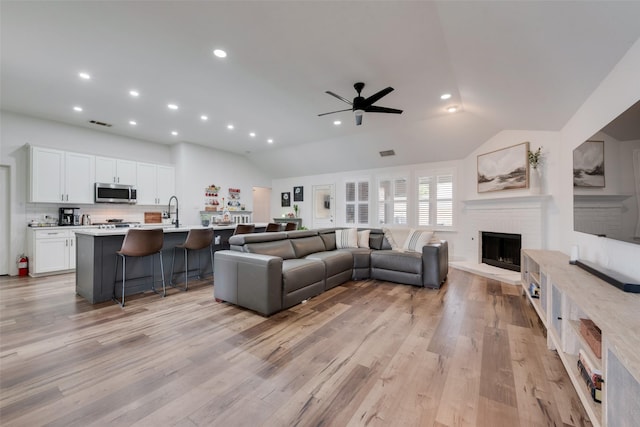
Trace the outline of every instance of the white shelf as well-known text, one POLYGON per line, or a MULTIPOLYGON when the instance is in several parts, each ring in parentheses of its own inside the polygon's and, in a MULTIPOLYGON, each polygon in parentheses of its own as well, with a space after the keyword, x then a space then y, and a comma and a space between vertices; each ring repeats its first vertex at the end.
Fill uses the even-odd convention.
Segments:
POLYGON ((523 290, 528 294, 528 286, 531 281, 541 285, 541 299, 545 298, 550 313, 543 312, 539 301, 528 296, 535 310, 547 328, 548 345, 550 349, 556 349, 572 383, 593 425, 597 427, 616 427, 620 425, 636 425, 640 407, 637 399, 640 388, 640 344, 640 317, 636 314, 640 303, 640 295, 625 293, 577 267, 568 263, 570 257, 558 251, 532 250, 524 249, 522 253, 522 263, 523 290), (595 402, 577 367, 578 353, 580 349, 584 351, 597 369, 601 370, 604 380, 602 403, 595 402), (580 318, 590 318, 602 331, 602 359, 597 358, 580 332, 580 318), (624 397, 625 402, 607 401, 610 397, 615 400, 624 397))

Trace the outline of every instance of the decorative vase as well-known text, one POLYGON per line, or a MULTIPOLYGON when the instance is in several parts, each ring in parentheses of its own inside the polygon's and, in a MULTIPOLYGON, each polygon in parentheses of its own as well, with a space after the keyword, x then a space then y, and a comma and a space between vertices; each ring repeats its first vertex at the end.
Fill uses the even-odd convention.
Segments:
POLYGON ((542 179, 541 170, 537 168, 530 168, 530 181, 529 185, 531 194, 542 194, 542 179))

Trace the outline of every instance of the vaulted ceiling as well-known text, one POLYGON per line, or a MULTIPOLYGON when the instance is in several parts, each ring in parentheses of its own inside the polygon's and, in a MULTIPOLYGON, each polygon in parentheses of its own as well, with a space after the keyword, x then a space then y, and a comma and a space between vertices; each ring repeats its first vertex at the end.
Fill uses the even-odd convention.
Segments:
POLYGON ((463 158, 502 129, 559 130, 640 36, 640 1, 563 2, 428 1, 159 1, 93 2, 59 1, 1 1, 1 108, 5 110, 163 144, 189 142, 244 155, 275 178, 463 158), (391 85, 395 90, 375 104, 404 110, 403 115, 366 113, 361 127, 355 125, 352 111, 317 117, 321 113, 350 107, 324 91, 330 90, 350 100, 356 95, 353 84, 364 81, 363 97, 391 85), (396 156, 381 158, 377 152, 393 148, 396 156), (212 55, 216 47, 228 53, 224 60, 212 55), (89 123, 90 119, 113 125, 109 128, 89 123), (446 107, 457 105, 460 111, 448 114, 446 107), (91 74, 89 81, 78 77, 79 71, 91 74), (133 88, 141 94, 136 99, 128 94, 133 88), (444 92, 453 95, 448 101, 439 99, 444 92), (176 103, 178 110, 167 109, 168 103, 176 103))

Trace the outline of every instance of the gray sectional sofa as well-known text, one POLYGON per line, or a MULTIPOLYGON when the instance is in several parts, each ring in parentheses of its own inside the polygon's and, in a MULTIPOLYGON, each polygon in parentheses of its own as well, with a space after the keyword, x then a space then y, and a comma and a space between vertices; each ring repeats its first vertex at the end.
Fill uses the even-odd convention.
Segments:
POLYGON ((318 230, 245 234, 232 236, 229 240, 230 250, 216 251, 214 259, 215 282, 213 295, 217 300, 235 304, 267 316, 290 307, 350 280, 375 279, 425 287, 438 288, 446 280, 448 269, 448 246, 446 241, 442 240, 425 245, 420 252, 403 252, 392 250, 381 229, 371 229, 369 237, 369 248, 351 248, 337 249, 335 228, 318 230))

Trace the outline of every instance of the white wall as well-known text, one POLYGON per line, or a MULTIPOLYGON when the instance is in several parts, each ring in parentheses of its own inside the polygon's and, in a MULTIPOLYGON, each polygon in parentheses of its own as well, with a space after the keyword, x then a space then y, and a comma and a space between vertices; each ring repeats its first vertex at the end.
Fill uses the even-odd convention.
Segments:
MULTIPOLYGON (((28 153, 25 144, 104 156, 152 163, 174 165, 176 170, 176 192, 181 204, 181 223, 186 224, 200 224, 200 219, 197 213, 204 206, 203 188, 211 183, 242 188, 243 200, 251 207, 252 186, 270 186, 270 180, 255 168, 248 160, 236 155, 190 144, 179 144, 173 147, 109 134, 102 132, 29 117, 13 113, 2 111, 0 115, 0 163, 10 167, 10 252, 9 259, 10 274, 18 274, 14 259, 26 250, 26 229, 30 219, 46 214, 57 216, 57 204, 43 204, 27 203, 28 175, 28 153)), ((141 221, 144 211, 162 209, 139 206, 104 205, 85 205, 81 210, 92 215, 93 221, 104 220, 107 216, 141 221)))
MULTIPOLYGON (((369 210, 370 227, 379 227, 377 220, 378 214, 376 201, 378 180, 391 176, 404 176, 408 178, 408 190, 409 194, 417 193, 415 186, 416 179, 420 172, 427 170, 453 169, 459 172, 460 161, 427 163, 385 168, 355 170, 346 172, 276 179, 272 182, 271 210, 272 216, 279 217, 293 211, 293 204, 299 205, 299 215, 302 219, 303 226, 312 228, 312 186, 317 185, 335 184, 336 213, 335 222, 336 226, 345 226, 344 199, 345 182, 354 178, 368 180, 370 187, 369 195, 370 205, 369 210), (293 198, 293 186, 304 186, 304 202, 291 202, 291 207, 281 207, 281 192, 290 192, 293 198)), ((438 231, 438 234, 449 240, 450 254, 453 258, 455 254, 457 229, 452 231, 438 231)), ((415 213, 410 211, 415 207, 409 204, 409 226, 414 226, 415 213)), ((455 186, 459 185, 457 180, 455 186)))
POLYGON ((215 185, 221 187, 220 198, 225 197, 225 202, 229 200, 227 191, 229 187, 241 189, 241 203, 245 205, 246 210, 253 210, 253 194, 252 190, 253 186, 266 187, 271 187, 271 179, 242 156, 189 143, 180 143, 172 148, 172 156, 175 161, 176 171, 176 192, 179 196, 180 206, 180 221, 184 224, 200 224, 200 211, 204 210, 205 197, 203 192, 208 185, 215 185))
POLYGON ((640 40, 638 40, 623 58, 563 128, 560 134, 561 159, 563 167, 560 169, 562 184, 560 197, 561 201, 559 218, 561 239, 556 248, 568 254, 571 246, 576 243, 579 247, 580 257, 631 277, 640 281, 640 246, 604 238, 597 237, 573 231, 572 153, 575 148, 593 135, 630 106, 640 99, 640 40))

